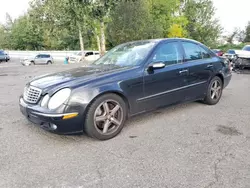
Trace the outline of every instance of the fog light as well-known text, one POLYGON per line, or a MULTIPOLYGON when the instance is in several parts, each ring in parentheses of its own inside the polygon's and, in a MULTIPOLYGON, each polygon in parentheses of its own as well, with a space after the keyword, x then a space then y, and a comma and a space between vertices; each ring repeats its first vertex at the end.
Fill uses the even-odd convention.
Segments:
POLYGON ((50 127, 52 130, 56 130, 57 129, 57 125, 50 123, 50 127))

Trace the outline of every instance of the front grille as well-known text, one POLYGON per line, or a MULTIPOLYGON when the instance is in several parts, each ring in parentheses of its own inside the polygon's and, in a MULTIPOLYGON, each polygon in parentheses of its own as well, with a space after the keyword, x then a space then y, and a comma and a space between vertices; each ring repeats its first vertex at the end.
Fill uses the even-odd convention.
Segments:
POLYGON ((23 96, 24 100, 28 102, 28 103, 32 103, 33 104, 37 103, 41 95, 42 91, 41 89, 31 86, 27 87, 25 87, 23 96))

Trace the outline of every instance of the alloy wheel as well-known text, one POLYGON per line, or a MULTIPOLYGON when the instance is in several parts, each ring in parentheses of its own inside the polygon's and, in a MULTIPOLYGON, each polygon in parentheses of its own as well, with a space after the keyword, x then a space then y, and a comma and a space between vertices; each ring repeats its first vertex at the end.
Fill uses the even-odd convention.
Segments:
POLYGON ((217 80, 216 80, 212 83, 210 95, 213 100, 218 100, 220 98, 222 89, 221 83, 217 80))
POLYGON ((113 133, 121 126, 123 119, 124 114, 121 106, 117 101, 113 100, 106 100, 97 107, 94 114, 94 121, 95 127, 98 132, 102 134, 108 135, 113 133))

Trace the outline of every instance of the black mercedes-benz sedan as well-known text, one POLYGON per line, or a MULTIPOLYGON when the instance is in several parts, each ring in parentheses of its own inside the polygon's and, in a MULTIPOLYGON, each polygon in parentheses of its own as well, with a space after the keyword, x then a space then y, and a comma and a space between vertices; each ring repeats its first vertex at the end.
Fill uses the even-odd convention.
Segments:
POLYGON ((222 91, 229 83, 231 79, 231 71, 230 66, 226 60, 219 57, 213 52, 201 43, 192 40, 184 39, 155 39, 125 43, 115 47, 95 62, 89 66, 43 76, 34 79, 27 83, 24 92, 19 101, 21 111, 27 119, 45 129, 60 134, 69 134, 80 133, 84 131, 90 136, 97 139, 104 140, 115 137, 122 129, 127 118, 135 115, 162 107, 180 103, 200 100, 209 105, 214 105, 218 103, 222 95, 222 91))

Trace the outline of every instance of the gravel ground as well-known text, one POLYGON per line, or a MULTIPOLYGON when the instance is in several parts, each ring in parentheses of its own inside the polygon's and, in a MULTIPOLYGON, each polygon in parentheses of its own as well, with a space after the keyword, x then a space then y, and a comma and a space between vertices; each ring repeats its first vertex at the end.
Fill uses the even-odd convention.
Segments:
POLYGON ((85 135, 77 136, 61 136, 46 132, 26 120, 19 111, 18 98, 21 93, 26 82, 35 76, 79 66, 79 64, 69 65, 57 65, 24 67, 14 62, 0 64, 0 172, 0 187, 7 188, 37 187, 92 188, 112 187, 125 188, 137 187, 178 188, 250 188, 250 75, 240 74, 234 74, 231 83, 224 91, 223 96, 219 104, 215 106, 207 106, 198 102, 181 105, 138 116, 128 121, 121 134, 114 139, 102 142, 91 139, 85 135))

